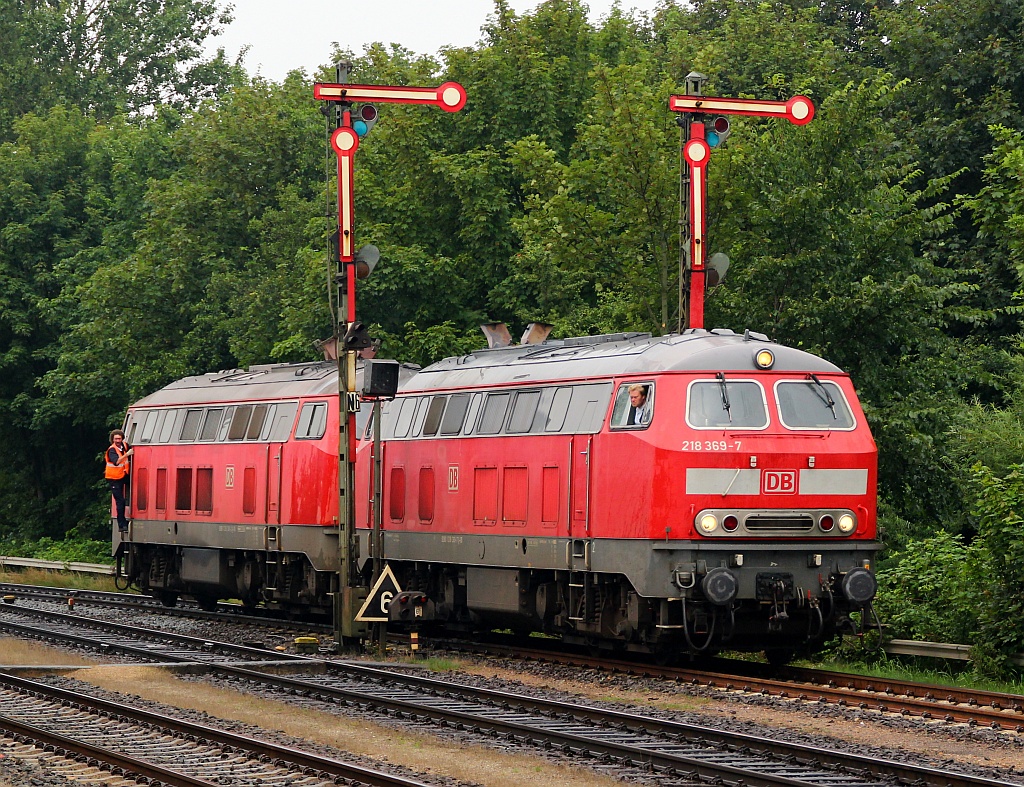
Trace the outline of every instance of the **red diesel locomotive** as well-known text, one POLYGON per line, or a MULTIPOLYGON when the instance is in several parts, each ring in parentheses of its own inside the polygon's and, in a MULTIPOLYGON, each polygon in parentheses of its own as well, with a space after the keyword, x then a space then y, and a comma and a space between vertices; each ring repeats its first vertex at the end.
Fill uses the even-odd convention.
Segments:
MULTIPOLYGON (((764 650, 773 660, 818 647, 869 606, 877 587, 871 569, 876 549, 876 448, 849 377, 827 361, 752 333, 697 329, 677 335, 624 334, 566 339, 482 350, 403 374, 399 396, 382 408, 382 557, 402 588, 428 600, 416 617, 463 630, 502 628, 550 632, 571 640, 667 654, 721 650, 764 650), (637 401, 648 415, 636 418, 637 401)), ((130 582, 170 603, 182 593, 205 603, 228 597, 280 608, 330 610, 338 582, 337 473, 337 379, 334 364, 269 365, 184 379, 138 402, 128 412, 125 432, 135 449, 131 531, 125 541, 113 534, 130 582)), ((368 582, 371 560, 372 482, 369 439, 359 440, 355 493, 360 564, 368 582)), ((357 425, 362 438, 372 433, 365 404, 357 425)), ((392 620, 409 612, 391 607, 392 620)))

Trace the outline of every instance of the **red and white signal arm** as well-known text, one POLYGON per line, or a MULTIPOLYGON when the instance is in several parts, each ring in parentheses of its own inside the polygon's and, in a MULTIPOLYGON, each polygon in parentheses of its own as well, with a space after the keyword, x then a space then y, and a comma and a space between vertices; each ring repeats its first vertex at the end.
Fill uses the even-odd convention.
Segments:
POLYGON ((674 95, 669 98, 669 109, 677 112, 719 114, 734 114, 765 117, 782 117, 797 125, 805 125, 813 119, 815 111, 814 103, 807 97, 800 95, 794 97, 785 102, 777 101, 755 100, 687 95, 674 95))
POLYGON ((411 87, 364 85, 333 83, 315 83, 314 88, 314 98, 331 101, 419 104, 435 105, 447 112, 457 112, 465 106, 467 95, 462 85, 456 82, 447 82, 437 87, 411 87))

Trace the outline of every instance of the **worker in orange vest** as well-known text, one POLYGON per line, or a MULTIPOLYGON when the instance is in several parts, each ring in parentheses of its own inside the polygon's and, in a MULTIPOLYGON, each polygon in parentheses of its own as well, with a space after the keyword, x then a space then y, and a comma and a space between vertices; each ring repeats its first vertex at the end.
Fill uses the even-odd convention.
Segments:
POLYGON ((106 453, 106 461, 105 478, 109 481, 115 505, 118 525, 121 534, 127 532, 129 523, 125 515, 126 502, 128 494, 131 467, 130 458, 133 454, 133 449, 129 447, 125 441, 125 436, 123 430, 117 429, 110 433, 111 444, 106 453))

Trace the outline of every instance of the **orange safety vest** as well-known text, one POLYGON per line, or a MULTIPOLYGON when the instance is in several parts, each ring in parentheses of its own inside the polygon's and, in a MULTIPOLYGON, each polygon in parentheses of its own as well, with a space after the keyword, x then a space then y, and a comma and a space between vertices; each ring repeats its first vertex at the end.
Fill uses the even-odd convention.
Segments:
POLYGON ((109 459, 109 452, 112 447, 121 459, 127 451, 127 448, 119 448, 112 443, 105 454, 106 463, 105 474, 105 478, 111 480, 120 480, 126 477, 130 471, 130 459, 118 464, 111 463, 109 459))

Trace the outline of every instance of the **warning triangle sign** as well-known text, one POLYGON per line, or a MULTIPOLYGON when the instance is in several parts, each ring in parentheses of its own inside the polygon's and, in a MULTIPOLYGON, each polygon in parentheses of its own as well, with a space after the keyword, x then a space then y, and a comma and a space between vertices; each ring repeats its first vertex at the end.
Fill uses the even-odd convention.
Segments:
POLYGON ((368 622, 385 622, 389 621, 388 608, 393 598, 402 591, 390 567, 387 563, 383 571, 371 590, 366 600, 355 616, 355 621, 368 622))

